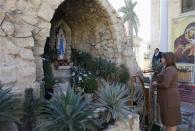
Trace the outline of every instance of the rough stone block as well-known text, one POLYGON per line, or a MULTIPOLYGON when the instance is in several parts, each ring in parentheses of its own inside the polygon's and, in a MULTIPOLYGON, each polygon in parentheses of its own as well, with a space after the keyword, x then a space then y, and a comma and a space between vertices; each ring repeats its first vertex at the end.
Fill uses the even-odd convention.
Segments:
POLYGON ((0 37, 1 40, 0 45, 0 50, 1 52, 5 52, 7 54, 11 54, 15 55, 19 54, 19 49, 8 39, 4 37, 0 37))
POLYGON ((38 8, 41 3, 41 0, 29 0, 29 1, 32 5, 33 7, 38 8))
POLYGON ((56 9, 63 1, 67 1, 65 0, 46 0, 42 1, 45 2, 49 4, 53 9, 56 9))
POLYGON ((35 58, 36 68, 36 79, 37 81, 41 81, 43 79, 44 75, 43 68, 42 69, 43 65, 43 61, 41 57, 37 57, 35 58))
POLYGON ((36 79, 36 66, 34 62, 25 61, 21 59, 17 59, 16 64, 17 62, 16 68, 17 66, 16 72, 17 78, 17 82, 24 83, 28 82, 29 83, 33 83, 36 79))
POLYGON ((26 60, 34 60, 34 58, 32 50, 30 49, 21 48, 20 50, 20 54, 21 58, 25 59, 26 60))
POLYGON ((34 39, 31 37, 27 37, 29 38, 21 38, 23 39, 19 38, 13 38, 11 39, 16 46, 24 48, 32 48, 34 45, 34 39))
POLYGON ((16 66, 14 65, 10 65, 8 66, 4 66, 0 68, 0 79, 2 84, 6 84, 16 82, 16 66))
POLYGON ((31 26, 19 25, 15 25, 16 33, 15 31, 15 36, 18 37, 23 37, 21 38, 26 37, 32 36, 32 27, 31 26))
POLYGON ((14 31, 15 31, 15 27, 14 27, 13 23, 12 23, 8 21, 4 22, 3 21, 2 28, 5 32, 7 35, 13 35, 14 31))
POLYGON ((35 56, 39 56, 43 54, 44 54, 44 47, 40 46, 36 46, 33 48, 33 52, 35 56))
POLYGON ((129 115, 127 120, 121 121, 117 121, 115 124, 115 125, 109 127, 108 129, 104 130, 105 131, 139 131, 139 116, 136 114, 133 114, 129 115))
POLYGON ((40 9, 39 7, 38 16, 44 19, 49 22, 52 18, 54 14, 54 9, 52 9, 50 5, 47 4, 49 3, 42 3, 40 9))

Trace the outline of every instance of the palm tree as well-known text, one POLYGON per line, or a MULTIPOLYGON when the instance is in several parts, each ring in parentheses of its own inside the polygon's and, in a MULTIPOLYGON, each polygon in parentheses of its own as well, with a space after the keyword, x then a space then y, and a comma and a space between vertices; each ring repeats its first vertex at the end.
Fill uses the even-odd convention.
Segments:
POLYGON ((136 37, 138 33, 139 24, 139 20, 137 15, 134 10, 134 9, 137 4, 137 2, 135 2, 132 0, 124 0, 125 4, 125 6, 121 7, 119 10, 120 13, 121 11, 124 15, 122 17, 123 23, 129 22, 128 23, 128 28, 129 44, 130 42, 132 47, 133 44, 133 37, 134 33, 133 32, 134 30, 136 37))

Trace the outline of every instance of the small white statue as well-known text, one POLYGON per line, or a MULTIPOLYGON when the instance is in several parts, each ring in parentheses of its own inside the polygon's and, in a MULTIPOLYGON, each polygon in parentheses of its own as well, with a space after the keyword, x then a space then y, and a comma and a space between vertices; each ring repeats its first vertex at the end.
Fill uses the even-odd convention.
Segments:
POLYGON ((65 41, 66 42, 64 37, 63 30, 60 28, 59 32, 57 36, 57 42, 56 46, 58 58, 58 60, 63 60, 64 59, 65 51, 65 43, 66 45, 65 41))

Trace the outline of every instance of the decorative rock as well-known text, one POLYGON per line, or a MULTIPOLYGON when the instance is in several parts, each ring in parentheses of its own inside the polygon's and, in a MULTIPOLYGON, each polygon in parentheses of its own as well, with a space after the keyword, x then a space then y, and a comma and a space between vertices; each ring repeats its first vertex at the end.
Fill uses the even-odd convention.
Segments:
POLYGON ((7 35, 13 35, 15 31, 15 28, 13 23, 6 21, 7 22, 3 22, 2 27, 2 28, 5 32, 7 35))
POLYGON ((43 67, 42 69, 43 65, 43 61, 41 57, 39 56, 40 57, 35 57, 36 71, 36 80, 38 81, 42 81, 42 80, 44 76, 43 67))
POLYGON ((33 88, 33 95, 35 99, 39 99, 40 97, 40 83, 38 82, 33 82, 32 86, 30 87, 33 88))
POLYGON ((1 12, 1 9, 0 12, 0 24, 2 22, 5 17, 5 13, 1 12))
POLYGON ((65 0, 51 0, 53 1, 49 0, 44 0, 43 3, 47 3, 54 9, 56 9, 61 3, 67 1, 65 0))
POLYGON ((54 13, 54 9, 51 8, 48 4, 49 3, 42 3, 40 8, 38 12, 38 16, 44 19, 49 22, 52 18, 54 13))
MULTIPOLYGON (((36 33, 35 39, 40 41, 41 40, 46 40, 47 36, 48 38, 50 34, 51 23, 43 21, 42 21, 40 22, 39 22, 37 26, 41 29, 37 35, 36 33)), ((46 44, 44 43, 43 43, 44 45, 46 44)))
POLYGON ((21 16, 23 20, 27 23, 34 25, 36 25, 38 23, 38 19, 34 16, 30 15, 23 15, 21 16))
POLYGON ((32 5, 32 7, 38 8, 40 6, 41 2, 41 0, 29 0, 29 1, 32 5))
POLYGON ((0 68, 0 79, 2 84, 6 84, 16 82, 16 66, 14 65, 10 65, 8 66, 4 66, 0 68))
POLYGON ((22 37, 20 38, 32 37, 32 27, 31 26, 19 25, 15 25, 16 30, 15 35, 15 37, 22 37))
POLYGON ((25 48, 22 49, 21 47, 20 52, 21 59, 22 58, 25 60, 34 60, 34 58, 33 53, 31 49, 23 49, 25 48))
POLYGON ((4 36, 6 36, 4 32, 3 32, 1 28, 0 29, 0 36, 6 37, 4 36))
POLYGON ((44 46, 46 42, 46 38, 43 39, 42 37, 42 39, 38 37, 35 39, 35 45, 41 47, 43 47, 44 46))
POLYGON ((11 41, 4 37, 0 37, 1 41, 0 44, 0 48, 1 52, 4 52, 8 54, 15 55, 19 54, 19 50, 11 41))
POLYGON ((34 62, 30 62, 24 61, 17 59, 17 66, 16 64, 17 69, 16 70, 17 82, 22 83, 33 83, 36 79, 36 66, 34 62))
POLYGON ((99 45, 98 43, 95 47, 97 50, 101 47, 100 43, 99 45))
POLYGON ((34 45, 34 39, 32 37, 29 37, 25 38, 11 38, 11 39, 14 43, 16 46, 23 48, 32 48, 34 45))
POLYGON ((33 49, 33 54, 34 52, 35 56, 39 56, 44 54, 44 47, 39 46, 35 46, 33 49))
POLYGON ((108 129, 104 130, 105 131, 139 131, 139 116, 135 114, 132 114, 128 116, 128 120, 121 121, 117 121, 115 124, 115 125, 109 127, 108 129))

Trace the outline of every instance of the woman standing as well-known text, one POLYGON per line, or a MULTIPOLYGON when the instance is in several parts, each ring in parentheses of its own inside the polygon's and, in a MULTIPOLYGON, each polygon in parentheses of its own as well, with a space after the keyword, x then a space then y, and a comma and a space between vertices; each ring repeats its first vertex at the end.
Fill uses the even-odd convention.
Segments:
POLYGON ((166 126, 166 130, 169 131, 176 131, 176 126, 180 124, 181 120, 180 103, 180 99, 179 92, 177 89, 177 70, 175 62, 175 56, 172 52, 168 52, 163 54, 162 55, 161 61, 164 66, 164 68, 158 76, 157 81, 152 82, 152 85, 156 87, 157 87, 158 98, 158 102, 160 106, 160 110, 161 120, 164 126, 166 126))

